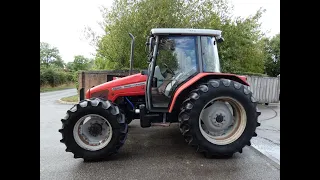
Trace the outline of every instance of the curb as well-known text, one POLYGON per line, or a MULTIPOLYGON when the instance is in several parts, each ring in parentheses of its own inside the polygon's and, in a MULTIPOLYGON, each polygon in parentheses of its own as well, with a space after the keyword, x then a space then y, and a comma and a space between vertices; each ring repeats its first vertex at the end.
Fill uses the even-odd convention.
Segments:
POLYGON ((279 161, 275 159, 271 157, 270 157, 263 153, 253 146, 252 145, 248 147, 250 148, 257 153, 262 156, 263 156, 264 159, 269 163, 279 170, 280 170, 280 162, 277 162, 279 161))
POLYGON ((58 99, 57 102, 61 104, 73 105, 79 103, 77 102, 70 102, 64 101, 60 99, 58 99))

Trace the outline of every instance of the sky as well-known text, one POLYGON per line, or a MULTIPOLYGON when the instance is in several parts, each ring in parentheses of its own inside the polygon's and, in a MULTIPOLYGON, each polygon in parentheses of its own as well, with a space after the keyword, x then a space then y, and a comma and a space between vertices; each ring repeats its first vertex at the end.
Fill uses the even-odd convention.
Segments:
MULTIPOLYGON (((103 31, 98 23, 102 21, 102 15, 100 10, 101 6, 107 7, 111 7, 113 0, 40 0, 40 42, 46 42, 53 46, 58 48, 63 60, 67 62, 73 61, 73 57, 76 55, 82 55, 89 58, 94 57, 95 50, 84 37, 84 31, 85 27, 89 26, 98 34, 103 34, 103 31)), ((266 33, 268 30, 267 36, 271 37, 280 32, 280 0, 228 0, 234 5, 233 14, 236 16, 246 17, 253 14, 261 7, 267 10, 266 11, 261 18, 262 28, 266 33)))

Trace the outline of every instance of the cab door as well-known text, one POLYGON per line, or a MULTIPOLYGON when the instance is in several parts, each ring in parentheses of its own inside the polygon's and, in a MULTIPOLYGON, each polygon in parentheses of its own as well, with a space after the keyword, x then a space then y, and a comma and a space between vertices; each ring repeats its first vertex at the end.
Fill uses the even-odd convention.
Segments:
POLYGON ((146 106, 149 111, 167 112, 170 103, 174 93, 177 88, 178 87, 190 78, 196 75, 199 71, 198 50, 200 47, 199 40, 201 39, 197 36, 191 36, 172 35, 168 36, 155 36, 155 44, 153 48, 153 56, 151 61, 149 65, 148 73, 148 77, 146 87, 146 106))

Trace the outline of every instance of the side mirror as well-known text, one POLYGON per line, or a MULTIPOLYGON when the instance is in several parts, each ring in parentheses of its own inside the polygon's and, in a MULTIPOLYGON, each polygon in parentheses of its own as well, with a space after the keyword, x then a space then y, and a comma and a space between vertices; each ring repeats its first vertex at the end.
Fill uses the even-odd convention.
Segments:
POLYGON ((151 54, 153 49, 154 43, 154 37, 150 37, 148 41, 147 39, 146 46, 148 46, 148 63, 151 62, 152 58, 152 54, 151 54))
POLYGON ((217 39, 216 39, 218 43, 224 42, 224 38, 220 36, 221 37, 217 37, 217 39))

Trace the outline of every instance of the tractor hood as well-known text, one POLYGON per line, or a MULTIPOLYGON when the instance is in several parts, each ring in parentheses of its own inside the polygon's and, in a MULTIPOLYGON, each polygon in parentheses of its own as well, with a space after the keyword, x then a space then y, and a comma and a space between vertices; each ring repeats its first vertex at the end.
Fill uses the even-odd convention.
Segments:
POLYGON ((145 90, 145 85, 147 77, 146 75, 141 75, 143 74, 140 73, 136 74, 120 78, 107 82, 91 88, 86 92, 86 98, 89 99, 87 98, 97 97, 107 99, 112 101, 114 100, 121 95, 126 96, 132 95, 137 93, 143 95, 145 90))

